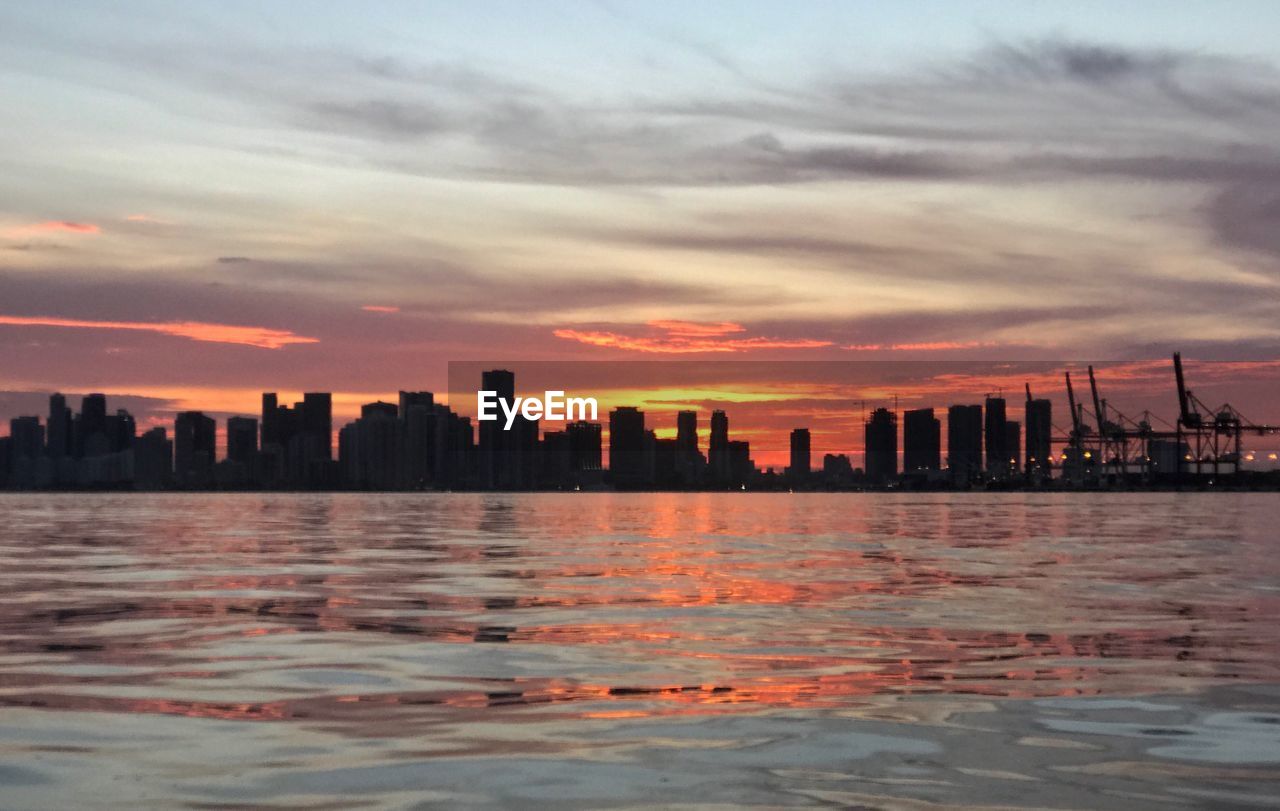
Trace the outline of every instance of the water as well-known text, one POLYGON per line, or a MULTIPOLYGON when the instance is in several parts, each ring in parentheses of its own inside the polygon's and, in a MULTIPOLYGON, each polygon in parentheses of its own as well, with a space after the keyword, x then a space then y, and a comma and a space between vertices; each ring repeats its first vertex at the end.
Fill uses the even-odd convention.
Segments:
POLYGON ((0 808, 134 807, 589 808, 623 806, 1178 808, 1276 807, 1280 791, 1280 499, 1275 494, 731 494, 129 495, 0 495, 0 808))

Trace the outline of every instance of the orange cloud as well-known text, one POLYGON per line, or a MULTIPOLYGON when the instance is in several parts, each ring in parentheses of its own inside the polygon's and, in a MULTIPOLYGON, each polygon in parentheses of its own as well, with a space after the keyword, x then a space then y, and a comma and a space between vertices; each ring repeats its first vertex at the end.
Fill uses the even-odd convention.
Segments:
POLYGON ((888 350, 895 351, 940 351, 991 347, 997 345, 989 342, 969 341, 964 342, 946 341, 936 341, 934 342, 902 343, 883 345, 885 344, 856 344, 843 346, 845 350, 864 351, 888 350))
POLYGON ((364 311, 378 313, 397 313, 401 310, 398 306, 382 305, 364 305, 360 308, 364 311))
POLYGON ((291 344, 306 344, 319 342, 316 338, 297 335, 290 331, 260 327, 218 324, 199 322, 124 322, 87 320, 37 316, 33 317, 0 315, 0 325, 29 326, 144 331, 185 338, 197 341, 245 345, 268 349, 279 349, 291 344))
POLYGON ((794 349, 826 347, 832 345, 831 341, 808 339, 785 339, 766 337, 728 338, 723 336, 744 332, 746 327, 732 322, 704 323, 668 320, 656 320, 645 324, 653 330, 658 330, 665 334, 630 335, 609 331, 558 329, 553 332, 556 337, 596 346, 646 353, 666 354, 731 353, 762 349, 794 349))
POLYGON ((5 234, 15 237, 20 237, 51 233, 67 233, 87 235, 99 234, 101 230, 98 225, 90 223, 83 223, 67 221, 46 221, 9 229, 5 234))

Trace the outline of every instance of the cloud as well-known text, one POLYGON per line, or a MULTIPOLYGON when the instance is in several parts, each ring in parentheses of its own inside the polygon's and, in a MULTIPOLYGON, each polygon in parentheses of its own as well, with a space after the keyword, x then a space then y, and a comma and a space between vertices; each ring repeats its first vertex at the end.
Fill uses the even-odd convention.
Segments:
POLYGON ((685 321, 658 320, 648 322, 649 333, 641 335, 620 333, 615 331, 562 328, 552 331, 556 337, 590 345, 645 353, 666 354, 733 353, 764 349, 812 349, 832 346, 832 341, 802 338, 790 339, 759 337, 731 338, 727 336, 745 332, 746 328, 738 324, 727 322, 704 324, 685 321))
POLYGON ((240 264, 247 263, 252 261, 251 257, 241 256, 219 256, 216 260, 217 263, 222 264, 240 264))
POLYGON ((51 317, 0 315, 0 325, 138 331, 151 332, 205 342, 237 344, 269 349, 279 349, 289 345, 317 343, 318 339, 294 334, 289 331, 261 327, 195 322, 140 322, 87 320, 51 317))
POLYGON ((397 306, 383 305, 363 305, 361 309, 368 312, 389 314, 390 313, 396 313, 400 312, 400 308, 397 306))
POLYGON ((5 232, 6 236, 17 238, 47 234, 66 233, 80 235, 96 235, 102 231, 97 224, 58 220, 60 221, 47 221, 11 228, 5 232))

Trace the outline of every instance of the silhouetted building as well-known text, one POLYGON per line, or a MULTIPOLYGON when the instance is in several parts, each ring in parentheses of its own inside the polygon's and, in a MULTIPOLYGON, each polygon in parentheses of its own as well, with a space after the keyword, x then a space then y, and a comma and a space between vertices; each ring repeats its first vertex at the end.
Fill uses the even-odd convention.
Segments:
POLYGON ((401 458, 401 428, 397 404, 376 401, 362 406, 359 419, 343 427, 339 433, 339 464, 343 481, 350 486, 360 489, 383 490, 396 490, 399 482, 399 462, 401 458))
POLYGON ((400 391, 399 396, 399 417, 401 421, 402 457, 400 464, 401 486, 406 489, 424 489, 433 483, 433 471, 435 428, 435 411, 434 396, 430 391, 410 392, 400 391))
POLYGON ((256 458, 258 450, 258 420, 250 417, 235 416, 228 419, 226 425, 227 459, 245 466, 247 472, 251 470, 256 458))
POLYGON ((101 455, 110 452, 110 444, 107 433, 106 397, 102 394, 89 394, 82 398, 81 410, 75 423, 75 456, 80 457, 101 455))
POLYGON ((811 472, 811 438, 809 430, 805 428, 792 429, 790 436, 790 462, 787 473, 792 478, 796 480, 803 480, 808 478, 811 472))
POLYGON ((932 407, 905 411, 903 422, 903 470, 904 474, 922 471, 936 471, 941 469, 941 428, 940 421, 936 419, 932 407))
POLYGON ((754 465, 750 457, 750 447, 748 441, 732 440, 728 442, 727 452, 730 484, 737 486, 747 483, 753 476, 755 472, 754 465))
POLYGON ((482 486, 491 489, 512 489, 516 486, 517 462, 515 458, 516 438, 513 425, 511 430, 505 430, 505 419, 501 404, 505 402, 509 406, 514 403, 515 393, 514 373, 508 370, 490 370, 482 373, 481 391, 495 392, 494 397, 499 404, 496 408, 498 419, 481 421, 479 425, 479 449, 482 486))
POLYGON ((38 416, 22 416, 9 419, 8 473, 10 486, 32 488, 41 485, 41 469, 48 465, 44 454, 45 442, 45 429, 41 424, 38 416))
POLYGON ((49 402, 49 415, 47 423, 47 455, 55 459, 59 459, 71 455, 72 449, 72 415, 66 404, 66 399, 60 392, 50 395, 49 402))
POLYGON ((138 437, 133 449, 134 459, 134 474, 133 479, 135 488, 145 490, 160 489, 170 485, 173 473, 173 443, 168 439, 166 430, 162 427, 155 427, 138 437))
POLYGON ((212 475, 216 451, 216 422, 199 411, 180 412, 175 418, 174 451, 174 473, 177 483, 181 486, 191 488, 206 487, 212 485, 212 475))
POLYGON ((571 470, 575 473, 592 472, 598 474, 602 469, 602 428, 601 424, 584 421, 577 421, 567 424, 565 431, 568 439, 571 470))
POLYGON ((979 477, 982 467, 983 409, 981 405, 953 405, 948 410, 948 467, 956 484, 965 485, 979 477))
POLYGON ((1025 435, 1026 445, 1026 471, 1035 482, 1050 478, 1052 453, 1051 447, 1052 417, 1051 401, 1046 399, 1027 399, 1025 417, 1026 427, 1025 435))
POLYGON ((1003 477, 1008 479, 1017 477, 1021 470, 1021 425, 1018 421, 1007 420, 1005 424, 1005 450, 1008 457, 1006 460, 1007 466, 1003 477))
POLYGON ((118 409, 114 415, 110 415, 106 419, 107 453, 119 453, 131 448, 136 438, 136 422, 130 413, 123 409, 118 409))
POLYGON ((825 454, 823 458, 823 477, 830 484, 845 484, 853 479, 853 469, 849 457, 844 454, 825 454))
POLYGON ((610 412, 609 423, 610 438, 609 457, 610 480, 617 487, 635 487, 649 483, 649 467, 646 463, 646 437, 644 412, 635 407, 623 406, 610 412))
POLYGON ((864 429, 865 439, 865 471, 868 481, 873 484, 885 484, 897 477, 897 424, 896 415, 888 409, 879 408, 874 410, 864 429))
POLYGON ((1009 461, 1010 455, 1007 445, 1006 412, 1006 401, 1001 397, 987 397, 985 405, 985 442, 986 468, 988 475, 997 480, 1006 480, 1009 475, 1009 461))
POLYGON ((722 410, 714 410, 711 417, 708 453, 708 464, 711 480, 719 484, 729 483, 731 477, 728 450, 728 419, 726 413, 722 410))

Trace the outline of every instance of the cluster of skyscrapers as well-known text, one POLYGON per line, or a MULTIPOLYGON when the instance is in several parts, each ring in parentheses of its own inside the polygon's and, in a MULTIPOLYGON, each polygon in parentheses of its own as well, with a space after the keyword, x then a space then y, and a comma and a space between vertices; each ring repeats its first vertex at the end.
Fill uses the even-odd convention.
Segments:
MULTIPOLYGON (((603 425, 586 421, 566 422, 561 429, 540 431, 539 421, 517 416, 509 430, 500 422, 481 421, 477 435, 471 420, 434 401, 432 392, 400 392, 398 402, 365 403, 358 418, 338 430, 335 454, 331 394, 309 392, 293 405, 282 404, 275 393, 263 393, 260 417, 232 416, 225 423, 225 452, 219 460, 215 419, 199 411, 177 413, 171 437, 163 426, 138 434, 134 418, 124 409, 109 414, 105 395, 87 394, 75 413, 60 393, 51 396, 46 423, 33 415, 10 420, 10 436, 0 439, 0 485, 15 488, 393 490, 476 489, 480 490, 706 488, 887 485, 900 480, 961 485, 1049 478, 1051 411, 1049 400, 1027 400, 1025 446, 1020 423, 1007 419, 1005 399, 991 396, 982 404, 953 406, 948 410, 945 455, 940 421, 929 407, 903 413, 900 457, 898 415, 887 408, 874 409, 865 420, 865 461, 857 469, 846 455, 826 454, 820 471, 811 469, 811 434, 805 427, 790 432, 790 464, 780 475, 756 469, 748 442, 730 438, 727 413, 712 411, 705 455, 701 448, 697 411, 677 412, 675 438, 659 438, 638 407, 618 407, 608 414, 607 467, 603 425)), ((481 388, 511 402, 516 395, 513 372, 493 369, 482 374, 481 388)))

